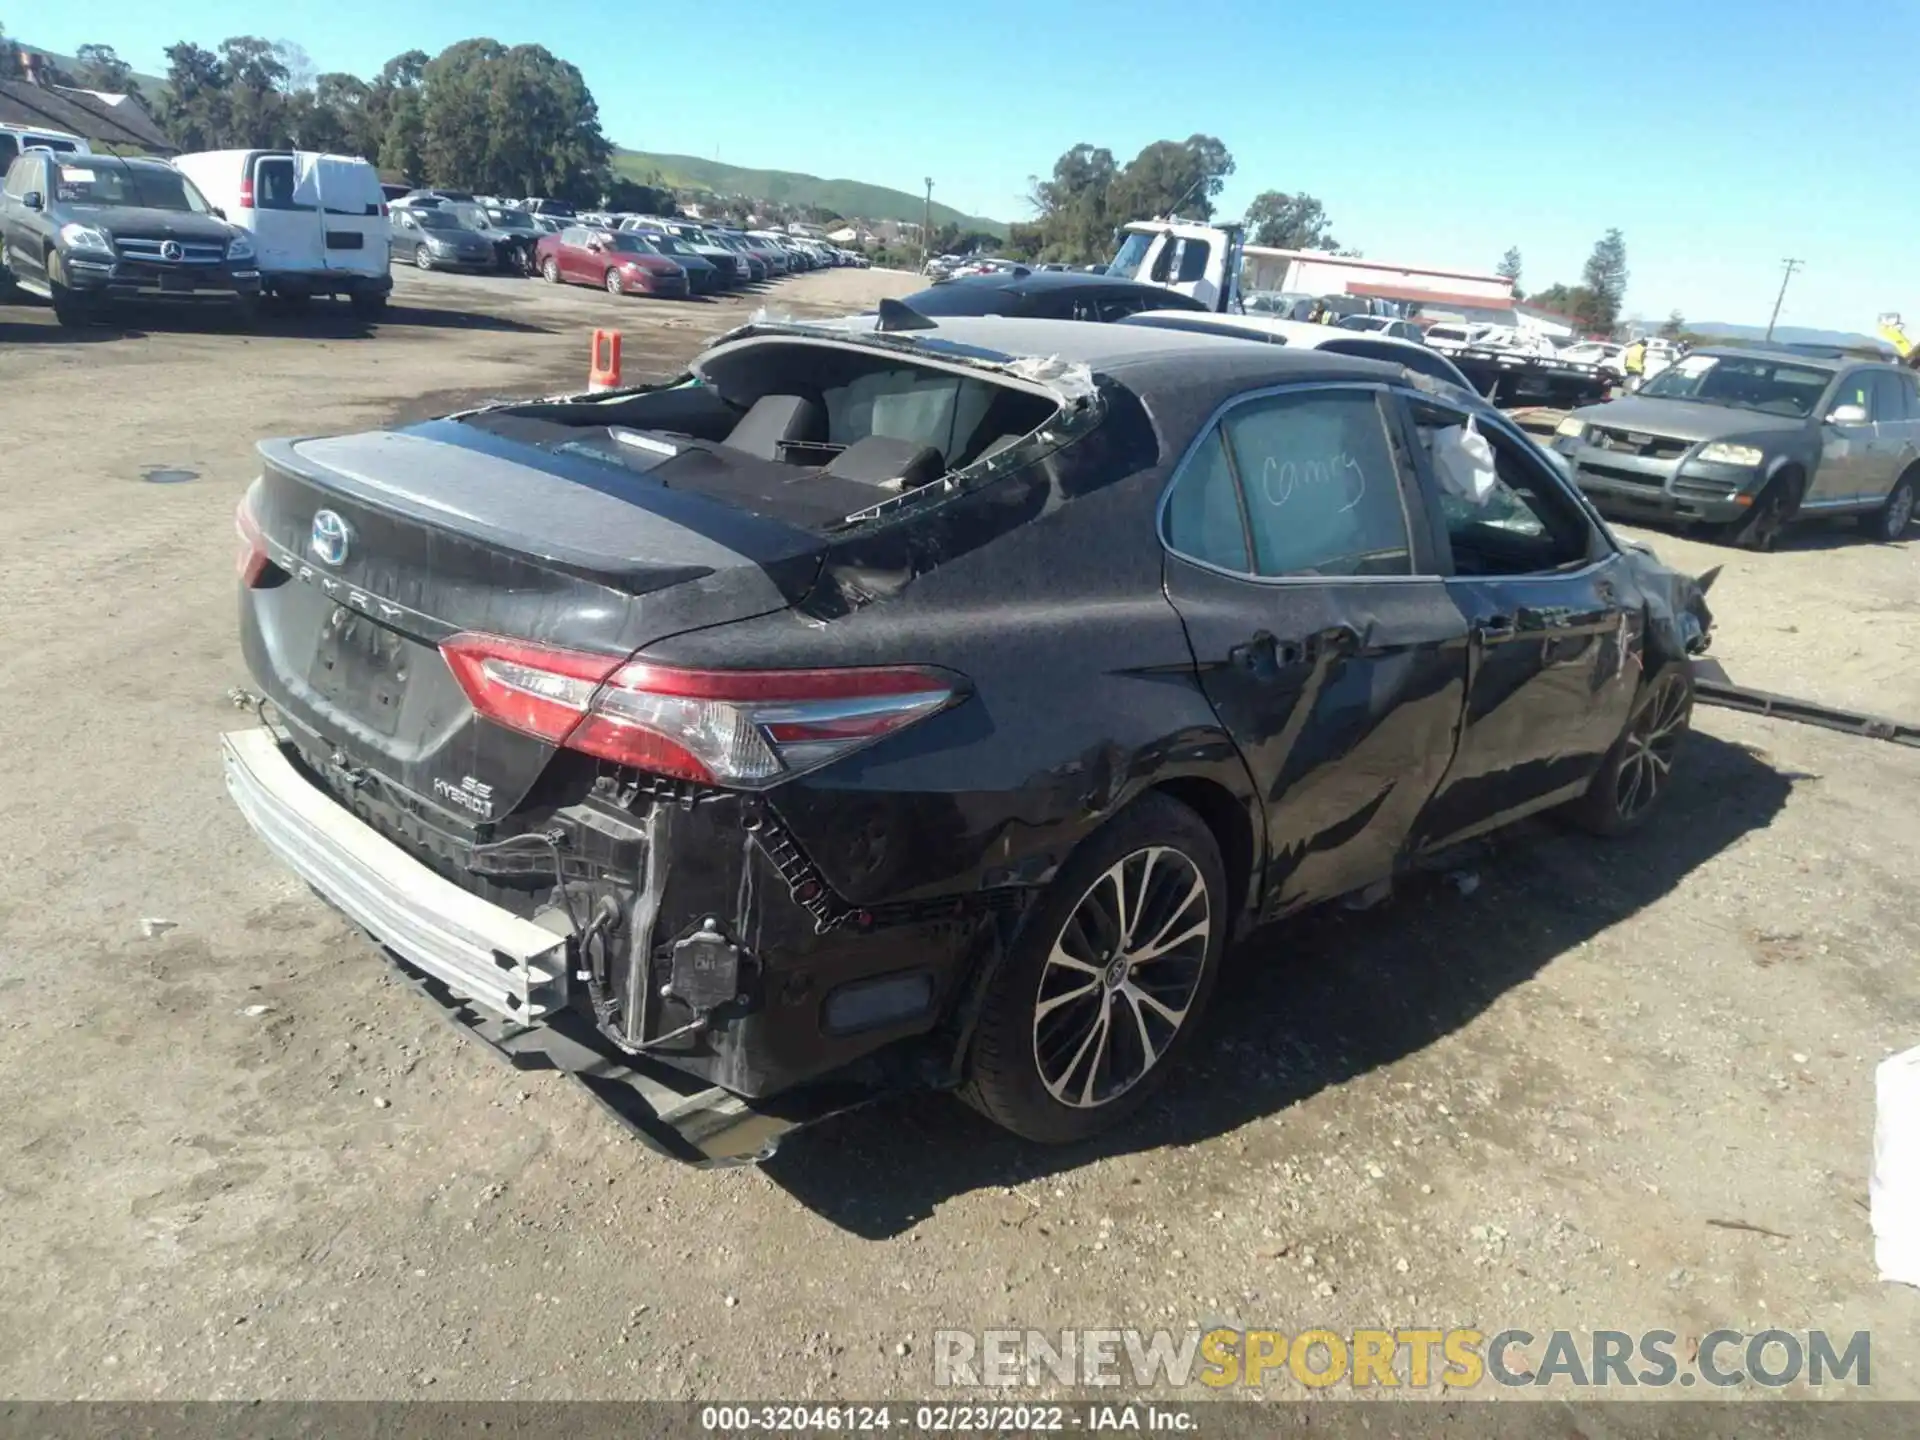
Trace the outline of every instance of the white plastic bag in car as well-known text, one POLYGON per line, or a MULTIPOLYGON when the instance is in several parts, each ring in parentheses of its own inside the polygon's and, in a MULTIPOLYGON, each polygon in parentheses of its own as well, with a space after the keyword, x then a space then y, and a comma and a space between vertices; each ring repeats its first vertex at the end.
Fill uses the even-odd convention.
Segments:
POLYGON ((1870 1181, 1871 1222, 1876 1244, 1876 1261, 1882 1280, 1920 1286, 1920 1046, 1882 1061, 1876 1072, 1876 1114, 1873 1169, 1870 1181))
POLYGON ((1432 444, 1432 457, 1439 482, 1446 491, 1474 505, 1484 505, 1493 493, 1496 476, 1494 455, 1490 443, 1478 430, 1474 416, 1469 416, 1465 425, 1446 428, 1435 433, 1432 444))

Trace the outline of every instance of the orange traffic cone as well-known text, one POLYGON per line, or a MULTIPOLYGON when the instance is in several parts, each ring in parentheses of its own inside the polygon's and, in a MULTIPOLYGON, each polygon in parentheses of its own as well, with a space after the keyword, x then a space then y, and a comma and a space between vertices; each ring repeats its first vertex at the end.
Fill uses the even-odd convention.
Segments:
POLYGON ((621 381, 621 331, 596 329, 592 332, 592 350, 588 391, 597 392, 619 388, 621 381))

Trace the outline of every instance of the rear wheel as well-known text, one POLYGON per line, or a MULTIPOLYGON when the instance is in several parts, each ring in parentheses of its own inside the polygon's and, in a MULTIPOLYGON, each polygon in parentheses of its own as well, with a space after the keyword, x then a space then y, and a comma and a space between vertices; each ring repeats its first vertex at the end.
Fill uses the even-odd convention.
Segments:
POLYGON ((562 279, 557 260, 549 255, 541 264, 541 274, 548 283, 559 285, 562 279))
POLYGON ((619 270, 609 267, 604 278, 604 285, 608 293, 615 295, 620 295, 624 293, 623 283, 619 270))
POLYGON ((1145 794, 1077 850, 1027 916, 989 991, 972 1043, 963 1098, 1003 1127, 1031 1140, 1058 1144, 1092 1136, 1120 1122, 1151 1097, 1189 1041, 1211 993, 1228 924, 1224 870, 1217 844, 1200 816, 1168 796, 1145 794))
POLYGON ((1565 809, 1567 818, 1584 829, 1605 836, 1620 836, 1641 827, 1667 792, 1675 761, 1689 728, 1694 695, 1690 665, 1684 662, 1668 662, 1645 686, 1626 725, 1584 795, 1565 809))
POLYGON ((349 295, 349 302, 352 312, 356 315, 371 318, 383 315, 387 307, 389 297, 385 292, 361 291, 349 295))
POLYGON ((1871 537, 1883 543, 1892 543, 1902 539, 1913 519, 1916 500, 1916 478, 1920 473, 1911 470, 1901 476, 1879 510, 1862 517, 1862 526, 1871 537))

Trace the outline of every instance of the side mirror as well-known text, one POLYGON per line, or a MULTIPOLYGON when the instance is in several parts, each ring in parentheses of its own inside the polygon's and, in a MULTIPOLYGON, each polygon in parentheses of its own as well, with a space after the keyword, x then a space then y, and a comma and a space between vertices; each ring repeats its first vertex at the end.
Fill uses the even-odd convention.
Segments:
POLYGON ((27 210, 38 211, 43 210, 43 195, 37 191, 28 191, 22 197, 22 204, 27 210))
POLYGON ((210 213, 215 217, 224 221, 228 218, 226 212, 223 207, 210 207, 210 213))
POLYGON ((1839 425, 1856 425, 1868 423, 1868 412, 1864 406, 1855 404, 1844 404, 1833 409, 1826 418, 1828 424, 1839 425))

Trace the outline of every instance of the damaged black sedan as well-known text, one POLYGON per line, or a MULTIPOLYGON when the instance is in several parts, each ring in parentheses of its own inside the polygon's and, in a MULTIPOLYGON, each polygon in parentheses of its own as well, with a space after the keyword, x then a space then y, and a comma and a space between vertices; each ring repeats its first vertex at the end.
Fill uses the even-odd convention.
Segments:
POLYGON ((1550 461, 1493 411, 1391 365, 1174 331, 984 317, 900 329, 890 308, 871 324, 759 324, 723 337, 677 382, 619 394, 499 405, 389 432, 271 443, 240 508, 241 636, 263 723, 223 739, 229 792, 268 846, 390 952, 427 997, 521 1064, 570 1070, 652 1142, 689 1160, 751 1160, 794 1124, 901 1085, 949 1086, 1023 1137, 1066 1142, 1112 1125, 1149 1096, 1195 1035, 1227 941, 1254 924, 1376 884, 1423 854, 1552 806, 1604 834, 1642 824, 1666 790, 1693 705, 1688 653, 1704 647, 1709 622, 1697 586, 1617 541, 1550 461))

